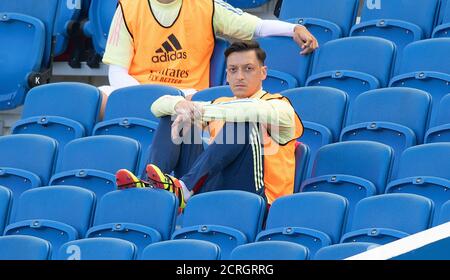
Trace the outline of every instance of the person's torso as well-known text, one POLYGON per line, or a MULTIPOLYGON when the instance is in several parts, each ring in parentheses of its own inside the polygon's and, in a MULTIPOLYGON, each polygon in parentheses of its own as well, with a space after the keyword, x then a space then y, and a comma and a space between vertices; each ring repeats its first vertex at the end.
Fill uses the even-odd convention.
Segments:
POLYGON ((128 73, 143 84, 164 84, 181 88, 193 88, 199 90, 209 87, 209 69, 211 56, 214 48, 214 36, 212 23, 214 8, 212 0, 183 0, 178 16, 170 26, 163 26, 155 17, 151 6, 147 0, 120 0, 123 11, 125 22, 133 39, 134 55, 128 73))

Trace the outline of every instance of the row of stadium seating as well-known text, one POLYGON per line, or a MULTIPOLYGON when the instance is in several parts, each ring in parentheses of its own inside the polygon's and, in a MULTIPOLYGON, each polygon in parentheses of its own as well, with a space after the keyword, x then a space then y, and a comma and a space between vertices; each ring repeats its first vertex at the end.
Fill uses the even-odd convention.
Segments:
MULTIPOLYGON (((177 214, 177 199, 170 192, 154 189, 132 189, 105 194, 96 207, 96 199, 93 192, 80 188, 71 186, 51 186, 25 191, 17 201, 18 208, 9 223, 7 217, 11 195, 8 189, 1 187, 1 198, 2 220, 7 224, 3 235, 29 235, 44 239, 50 242, 54 252, 53 259, 58 258, 57 254, 63 246, 62 254, 70 256, 72 251, 66 249, 71 245, 62 245, 68 242, 85 238, 116 238, 130 241, 136 246, 138 258, 142 256, 143 249, 150 244, 172 239, 193 239, 209 241, 220 246, 221 259, 229 259, 233 249, 242 244, 265 241, 284 241, 296 243, 306 247, 311 259, 320 248, 339 243, 354 243, 365 242, 382 245, 429 228, 434 211, 439 213, 439 224, 449 221, 450 215, 450 201, 437 209, 430 199, 415 194, 384 194, 363 199, 357 204, 352 218, 348 217, 348 201, 343 197, 335 194, 320 192, 294 194, 277 199, 271 206, 263 228, 266 206, 261 196, 241 191, 219 191, 196 195, 189 202, 183 214, 183 221, 181 227, 175 229, 175 221, 177 214), (350 229, 344 232, 347 218, 350 222, 350 229)), ((102 249, 109 250, 109 246, 102 249)))

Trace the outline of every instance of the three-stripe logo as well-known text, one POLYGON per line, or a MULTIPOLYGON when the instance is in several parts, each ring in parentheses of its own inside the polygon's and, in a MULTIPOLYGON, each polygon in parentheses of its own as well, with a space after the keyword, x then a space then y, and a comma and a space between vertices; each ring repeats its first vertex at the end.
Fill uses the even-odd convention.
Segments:
POLYGON ((152 58, 152 62, 155 63, 165 62, 178 60, 179 59, 187 59, 187 53, 184 51, 182 51, 182 47, 180 43, 174 34, 172 34, 168 36, 167 40, 162 43, 162 47, 157 49, 156 52, 156 56, 155 54, 152 58))

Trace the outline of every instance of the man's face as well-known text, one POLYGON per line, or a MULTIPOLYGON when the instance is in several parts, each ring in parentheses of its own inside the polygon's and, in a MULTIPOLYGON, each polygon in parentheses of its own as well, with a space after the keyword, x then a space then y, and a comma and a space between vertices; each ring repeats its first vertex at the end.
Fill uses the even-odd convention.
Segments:
POLYGON ((236 52, 232 53, 228 56, 227 63, 227 81, 229 84, 234 95, 238 98, 245 98, 250 97, 262 88, 262 81, 267 77, 267 67, 262 65, 258 59, 254 50, 248 50, 250 51, 236 52))

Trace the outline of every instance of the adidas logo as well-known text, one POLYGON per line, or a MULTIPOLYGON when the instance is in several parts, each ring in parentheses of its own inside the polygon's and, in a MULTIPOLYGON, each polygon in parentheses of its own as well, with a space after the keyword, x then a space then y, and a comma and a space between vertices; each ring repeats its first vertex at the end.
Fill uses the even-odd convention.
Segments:
POLYGON ((152 62, 155 63, 165 62, 178 60, 181 59, 187 59, 187 54, 184 50, 183 52, 181 45, 176 37, 172 34, 171 34, 166 41, 162 44, 162 48, 157 49, 156 52, 158 54, 152 57, 152 62))

